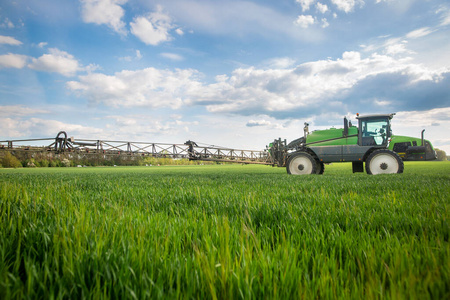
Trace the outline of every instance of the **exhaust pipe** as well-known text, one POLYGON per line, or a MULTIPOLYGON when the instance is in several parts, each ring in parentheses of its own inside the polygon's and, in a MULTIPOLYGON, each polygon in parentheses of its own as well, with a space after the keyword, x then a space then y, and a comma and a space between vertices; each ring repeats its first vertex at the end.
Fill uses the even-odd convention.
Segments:
POLYGON ((421 146, 424 146, 424 133, 425 129, 423 129, 421 133, 421 146))
POLYGON ((423 129, 421 133, 421 146, 409 146, 406 150, 406 152, 407 156, 415 154, 425 154, 426 152, 426 150, 424 138, 424 133, 425 129, 423 129))

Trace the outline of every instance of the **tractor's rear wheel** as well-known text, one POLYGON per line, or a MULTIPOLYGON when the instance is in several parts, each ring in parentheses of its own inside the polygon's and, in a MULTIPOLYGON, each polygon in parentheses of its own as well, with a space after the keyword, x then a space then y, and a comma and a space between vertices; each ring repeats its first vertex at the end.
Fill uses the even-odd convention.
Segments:
POLYGON ((287 167, 287 172, 288 174, 297 175, 303 175, 316 174, 317 164, 314 158, 309 154, 305 152, 298 152, 300 153, 293 154, 288 160, 286 165, 287 167))
POLYGON ((377 175, 378 174, 386 174, 403 173, 404 165, 402 160, 397 153, 391 151, 389 150, 383 149, 381 150, 377 150, 370 154, 366 161, 365 165, 367 174, 377 175))

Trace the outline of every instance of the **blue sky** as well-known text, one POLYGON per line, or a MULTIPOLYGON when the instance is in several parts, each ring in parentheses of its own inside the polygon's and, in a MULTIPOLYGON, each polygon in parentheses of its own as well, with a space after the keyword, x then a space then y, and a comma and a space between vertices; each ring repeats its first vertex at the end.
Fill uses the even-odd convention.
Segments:
POLYGON ((167 0, 163 1, 139 0, 5 0, 0 5, 0 140, 26 138, 54 137, 61 129, 76 138, 129 140, 133 141, 182 143, 189 139, 203 143, 239 148, 260 150, 275 138, 294 139, 302 135, 303 122, 308 121, 312 130, 341 125, 344 115, 354 121, 356 113, 397 113, 393 121, 394 134, 419 136, 422 129, 435 146, 450 153, 450 5, 449 1, 423 0, 297 0, 259 1, 167 0))

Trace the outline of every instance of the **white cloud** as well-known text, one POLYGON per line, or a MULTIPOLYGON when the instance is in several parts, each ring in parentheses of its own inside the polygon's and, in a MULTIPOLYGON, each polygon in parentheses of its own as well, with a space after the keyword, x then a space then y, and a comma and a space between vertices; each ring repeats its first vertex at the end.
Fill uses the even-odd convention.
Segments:
POLYGON ((264 63, 265 66, 266 64, 268 68, 275 69, 284 69, 292 66, 295 62, 296 61, 288 57, 282 57, 280 58, 274 58, 269 60, 264 63))
POLYGON ((49 44, 46 42, 41 42, 37 45, 39 48, 43 48, 49 44))
POLYGON ((263 119, 261 120, 249 120, 246 125, 247 127, 262 126, 270 126, 272 123, 269 121, 267 121, 263 119))
POLYGON ((9 19, 10 18, 5 18, 5 20, 0 24, 0 28, 7 28, 11 29, 16 27, 15 26, 9 19))
POLYGON ((387 110, 390 107, 387 107, 393 103, 391 101, 376 99, 374 99, 374 105, 377 106, 381 106, 386 107, 387 110))
POLYGON ((329 24, 326 18, 322 18, 322 28, 325 28, 329 26, 329 24))
POLYGON ((175 109, 183 105, 184 102, 188 101, 193 90, 199 90, 202 84, 197 80, 198 72, 194 70, 178 70, 173 71, 165 70, 160 70, 153 68, 146 68, 146 69, 134 71, 121 71, 111 76, 97 73, 79 76, 79 81, 71 81, 67 83, 67 88, 82 96, 86 97, 91 103, 101 103, 115 107, 120 106, 169 107, 175 109))
POLYGON ((328 10, 328 6, 325 4, 321 4, 323 3, 318 2, 316 5, 317 10, 323 14, 327 12, 328 10))
MULTIPOLYGON (((110 132, 114 132, 112 136, 108 136, 109 139, 135 140, 149 142, 158 142, 154 140, 148 140, 156 135, 159 136, 163 135, 168 136, 173 136, 179 132, 189 132, 189 126, 193 124, 193 122, 186 122, 179 119, 175 119, 171 118, 167 119, 154 117, 150 118, 148 114, 135 114, 133 115, 113 115, 105 117, 108 123, 106 125, 110 132)), ((170 141, 174 143, 174 140, 170 141)))
POLYGON ((440 26, 445 26, 450 24, 450 9, 446 7, 443 6, 435 12, 438 14, 441 14, 440 18, 441 18, 440 26))
POLYGON ((360 45, 364 52, 374 52, 378 50, 382 50, 386 54, 409 53, 414 53, 406 49, 406 45, 408 41, 402 37, 390 37, 390 35, 385 36, 381 36, 377 38, 382 40, 376 40, 376 42, 372 44, 366 45, 360 45))
POLYGON ((304 12, 308 10, 309 10, 310 6, 316 1, 314 0, 296 0, 296 2, 300 4, 302 8, 303 13, 304 12))
POLYGON ((75 58, 70 54, 55 48, 50 48, 49 53, 43 55, 38 58, 30 58, 29 56, 9 53, 5 55, 0 55, 0 68, 23 68, 26 66, 31 69, 38 71, 51 72, 59 73, 65 76, 70 76, 75 75, 76 72, 83 71, 91 72, 96 70, 99 67, 95 65, 90 65, 85 67, 81 66, 75 58), (31 59, 31 61, 27 66, 27 62, 31 59))
POLYGON ((120 57, 119 60, 130 62, 134 60, 139 60, 143 57, 140 51, 141 50, 135 50, 135 54, 134 58, 133 56, 120 57))
POLYGON ((138 50, 136 50, 136 59, 139 60, 143 57, 140 51, 138 50))
POLYGON ((431 126, 436 123, 445 124, 450 127, 450 107, 443 108, 437 108, 429 110, 421 111, 407 111, 397 112, 397 113, 394 119, 396 124, 400 126, 405 127, 409 126, 414 127, 431 126))
POLYGON ((20 69, 24 67, 25 67, 26 64, 28 59, 28 56, 16 54, 9 53, 4 55, 0 55, 0 68, 16 68, 20 69))
POLYGON ((54 137, 60 131, 65 131, 73 135, 84 136, 91 135, 98 135, 103 131, 97 128, 62 122, 57 120, 44 119, 38 118, 25 118, 18 116, 20 117, 7 117, 0 122, 0 132, 2 132, 2 136, 6 136, 10 138, 28 138, 32 137, 45 138, 54 137))
POLYGON ((134 58, 130 56, 127 56, 123 57, 119 57, 119 60, 122 61, 131 62, 133 59, 134 58))
POLYGON ((2 112, 3 116, 14 117, 31 115, 48 113, 50 112, 46 110, 33 108, 22 105, 8 105, 4 106, 0 106, 0 111, 2 112))
POLYGON ((419 38, 430 34, 434 31, 430 28, 428 27, 424 27, 410 32, 406 35, 406 38, 414 39, 419 38))
POLYGON ((16 45, 20 45, 23 43, 10 36, 4 36, 0 35, 0 44, 16 45))
POLYGON ((388 55, 394 55, 407 53, 408 54, 413 54, 414 52, 407 49, 406 46, 406 41, 401 41, 403 42, 391 44, 387 45, 385 49, 385 53, 388 55))
POLYGON ((79 69, 80 71, 84 71, 90 74, 91 73, 96 71, 97 70, 101 69, 101 67, 99 65, 95 64, 90 64, 86 66, 79 69))
POLYGON ((148 45, 153 45, 155 46, 163 42, 170 41, 171 39, 169 32, 174 26, 171 19, 167 14, 163 13, 161 6, 157 6, 157 10, 155 12, 151 13, 146 16, 141 16, 133 18, 135 19, 130 24, 131 32, 143 42, 148 45))
POLYGON ((132 117, 117 115, 113 115, 115 116, 109 116, 105 118, 109 119, 113 119, 114 120, 116 125, 120 127, 128 126, 136 126, 137 122, 137 118, 136 117, 132 117))
POLYGON ((294 23, 294 24, 299 26, 303 28, 307 28, 311 25, 315 23, 315 19, 310 15, 300 15, 296 20, 294 23))
POLYGON ((361 6, 364 5, 364 1, 362 0, 331 0, 331 1, 338 9, 348 13, 353 11, 355 6, 358 4, 361 6))
POLYGON ((99 25, 104 24, 111 28, 115 31, 121 34, 126 34, 125 23, 121 20, 124 15, 124 9, 120 6, 125 4, 129 0, 80 0, 82 5, 82 17, 84 22, 97 24, 99 25))
POLYGON ((175 61, 180 61, 184 60, 183 56, 179 55, 180 54, 170 53, 161 53, 160 55, 165 58, 175 61))
POLYGON ((441 5, 436 9, 435 14, 439 15, 440 22, 439 26, 445 26, 450 24, 450 9, 448 6, 444 5, 441 5))
POLYGON ((177 28, 175 31, 177 34, 181 36, 184 35, 184 31, 180 28, 177 28))
POLYGON ((33 58, 31 63, 27 66, 30 68, 38 71, 53 72, 59 73, 66 76, 70 76, 74 75, 78 71, 83 70, 76 59, 70 54, 64 51, 54 48, 49 48, 49 54, 45 54, 38 58, 33 58))

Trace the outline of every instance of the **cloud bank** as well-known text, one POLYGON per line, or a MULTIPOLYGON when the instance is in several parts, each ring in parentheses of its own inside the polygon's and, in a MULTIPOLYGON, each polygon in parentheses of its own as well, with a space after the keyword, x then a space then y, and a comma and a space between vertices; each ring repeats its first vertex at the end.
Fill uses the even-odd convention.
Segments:
POLYGON ((161 70, 154 68, 147 68, 142 70, 132 71, 127 70, 115 73, 114 75, 108 75, 97 73, 88 74, 83 76, 79 76, 79 81, 68 81, 67 88, 88 99, 91 103, 117 107, 123 106, 128 107, 138 107, 142 106, 155 108, 160 107, 169 107, 175 109, 181 107, 188 99, 193 90, 199 90, 202 85, 198 78, 199 73, 192 69, 171 71, 169 70, 161 70))
POLYGON ((68 82, 67 87, 92 102, 109 106, 126 106, 169 107, 173 109, 190 106, 204 106, 209 111, 215 113, 231 113, 241 115, 253 115, 262 114, 278 118, 296 118, 307 115, 313 111, 320 114, 330 110, 346 113, 353 110, 375 112, 389 111, 408 107, 412 110, 417 109, 430 109, 437 106, 450 106, 450 69, 431 70, 419 64, 412 63, 408 58, 396 59, 387 55, 373 54, 363 59, 359 52, 344 52, 341 58, 334 60, 323 60, 305 63, 289 68, 278 68, 260 69, 253 67, 236 69, 229 75, 216 76, 216 82, 209 84, 202 82, 200 72, 191 69, 170 71, 151 68, 134 71, 124 71, 109 75, 97 73, 80 76, 78 80, 68 82))

